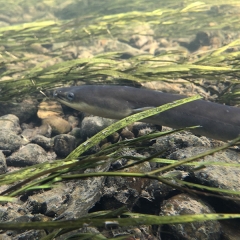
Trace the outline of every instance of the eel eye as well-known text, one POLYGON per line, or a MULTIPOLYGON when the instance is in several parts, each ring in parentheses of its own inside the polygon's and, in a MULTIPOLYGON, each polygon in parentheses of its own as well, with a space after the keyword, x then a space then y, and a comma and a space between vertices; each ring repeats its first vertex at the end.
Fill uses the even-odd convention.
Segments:
POLYGON ((67 94, 67 96, 68 100, 72 101, 74 97, 74 93, 71 92, 67 94))

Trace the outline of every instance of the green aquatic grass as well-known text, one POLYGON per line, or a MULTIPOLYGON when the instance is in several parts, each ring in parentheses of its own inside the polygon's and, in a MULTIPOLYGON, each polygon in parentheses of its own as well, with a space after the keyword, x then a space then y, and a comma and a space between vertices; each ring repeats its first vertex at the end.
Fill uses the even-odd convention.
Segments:
MULTIPOLYGON (((35 22, 16 24, 0 28, 0 44, 6 48, 0 52, 2 56, 0 67, 0 78, 12 75, 12 79, 0 80, 0 86, 1 92, 0 101, 7 101, 17 97, 24 96, 67 83, 72 83, 76 81, 82 81, 88 83, 104 83, 121 82, 122 79, 139 82, 160 81, 166 81, 170 79, 184 79, 193 82, 204 79, 223 81, 227 80, 233 83, 238 83, 239 75, 239 40, 233 40, 218 49, 213 49, 206 53, 202 53, 200 57, 193 59, 186 50, 170 50, 157 56, 145 54, 122 61, 121 56, 121 51, 113 53, 103 53, 90 59, 80 59, 65 61, 47 67, 42 62, 32 66, 29 61, 39 55, 26 56, 26 52, 35 53, 34 45, 41 47, 41 44, 54 44, 60 43, 64 45, 43 54, 51 59, 61 56, 64 49, 70 46, 79 45, 90 46, 98 39, 113 39, 125 42, 126 47, 133 33, 148 36, 152 34, 156 38, 173 38, 194 36, 198 31, 212 32, 227 31, 238 32, 239 26, 234 10, 240 7, 238 1, 228 1, 227 5, 224 1, 185 1, 180 4, 177 0, 159 4, 159 0, 145 6, 145 9, 133 10, 134 7, 143 5, 144 1, 138 0, 134 2, 122 0, 118 0, 111 4, 107 1, 103 2, 101 6, 92 9, 92 14, 86 12, 78 18, 65 20, 59 19, 52 19, 36 20, 35 22), (16 69, 9 66, 14 63, 24 64, 16 69), (235 51, 227 51, 235 47, 235 51), (217 24, 210 26, 212 22, 217 24), (169 56, 169 62, 165 58, 169 56), (144 27, 139 30, 139 26, 144 27), (122 12, 124 7, 126 11, 122 12), (230 11, 234 13, 229 15, 230 11)), ((238 93, 234 88, 220 96, 222 101, 231 102, 238 102, 238 93)), ((55 11, 62 1, 44 1, 43 3, 50 6, 49 11, 55 11)), ((25 1, 9 2, 9 4, 24 4, 27 6, 37 2, 33 0, 25 1)), ((6 2, 2 6, 8 7, 6 2)))

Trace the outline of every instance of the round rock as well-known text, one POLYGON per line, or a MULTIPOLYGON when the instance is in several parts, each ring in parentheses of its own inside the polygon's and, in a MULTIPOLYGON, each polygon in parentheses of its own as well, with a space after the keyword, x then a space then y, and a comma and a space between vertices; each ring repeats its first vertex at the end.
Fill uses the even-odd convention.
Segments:
POLYGON ((3 130, 10 130, 15 133, 18 134, 22 132, 22 131, 19 124, 19 118, 16 116, 12 114, 6 114, 8 115, 1 116, 0 119, 0 131, 3 130))
POLYGON ((46 118, 42 120, 42 124, 45 125, 50 125, 52 129, 52 133, 55 134, 63 134, 67 133, 71 131, 71 125, 65 120, 60 117, 54 116, 52 117, 46 118))
POLYGON ((1 130, 0 139, 0 150, 2 150, 3 151, 5 155, 9 155, 13 152, 17 150, 23 145, 23 141, 22 138, 15 133, 10 130, 3 130, 5 129, 1 130))
POLYGON ((38 109, 37 116, 41 119, 43 119, 55 116, 59 116, 63 115, 63 113, 61 105, 59 102, 51 100, 45 100, 39 104, 38 109))
MULTIPOLYGON (((205 185, 221 189, 230 190, 240 191, 240 169, 234 165, 236 164, 240 165, 240 153, 231 149, 228 149, 223 151, 214 153, 214 154, 206 156, 202 159, 198 161, 200 165, 205 165, 205 167, 191 172, 190 176, 192 179, 192 181, 205 185), (207 164, 203 164, 206 162, 212 162, 217 164, 207 164), (221 165, 226 163, 228 166, 221 165)), ((189 147, 184 149, 180 149, 173 153, 169 155, 169 159, 182 159, 191 157, 195 155, 203 153, 209 150, 209 148, 203 147, 189 147)), ((229 203, 225 205, 232 209, 236 208, 239 209, 240 205, 239 201, 232 200, 228 200, 229 203)))
MULTIPOLYGON (((161 232, 164 236, 163 235, 163 239, 175 239, 204 239, 219 240, 221 232, 219 222, 215 221, 204 221, 200 222, 195 222, 183 224, 173 224, 162 227, 161 232), (170 235, 167 234, 170 233, 170 235)), ((165 201, 161 209, 161 215, 170 216, 177 215, 200 214, 211 213, 215 213, 213 209, 212 209, 202 201, 187 194, 179 194, 165 201)))
POLYGON ((20 122, 24 122, 36 114, 38 101, 30 99, 25 99, 23 102, 19 103, 12 103, 8 102, 4 103, 1 103, 0 108, 0 115, 13 114, 17 116, 19 118, 20 122))
POLYGON ((6 161, 4 154, 3 155, 2 151, 0 151, 0 174, 6 173, 7 172, 7 168, 6 161))
POLYGON ((91 137, 97 133, 115 122, 115 120, 104 118, 96 116, 91 117, 91 116, 89 117, 85 117, 82 122, 81 125, 81 137, 85 140, 90 137, 91 137))
POLYGON ((69 154, 75 149, 76 145, 76 141, 75 137, 67 134, 62 134, 54 137, 54 145, 53 147, 56 154, 60 157, 65 157, 69 154))
POLYGON ((23 167, 32 165, 40 163, 45 162, 48 160, 47 155, 43 148, 36 144, 28 144, 17 151, 7 158, 7 165, 10 166, 19 167, 23 167))
POLYGON ((52 146, 53 145, 51 139, 41 135, 38 135, 34 136, 32 140, 31 139, 32 143, 36 143, 37 144, 46 150, 49 150, 52 146))

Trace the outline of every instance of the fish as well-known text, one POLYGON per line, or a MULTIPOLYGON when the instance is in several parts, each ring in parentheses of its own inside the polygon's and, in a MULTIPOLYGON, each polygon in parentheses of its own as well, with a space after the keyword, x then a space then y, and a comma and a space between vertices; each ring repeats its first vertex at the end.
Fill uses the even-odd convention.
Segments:
MULTIPOLYGON (((160 106, 187 97, 183 95, 171 94, 149 89, 125 86, 107 85, 82 85, 80 86, 66 87, 56 89, 53 93, 53 97, 59 101, 60 103, 79 111, 106 118, 117 119, 121 119, 144 110, 160 106)), ((218 140, 224 141, 228 141, 238 137, 240 133, 240 108, 207 101, 205 100, 197 100, 171 109, 150 117, 140 120, 144 122, 170 127, 175 129, 195 126, 199 125, 201 127, 190 130, 195 134, 218 140)))

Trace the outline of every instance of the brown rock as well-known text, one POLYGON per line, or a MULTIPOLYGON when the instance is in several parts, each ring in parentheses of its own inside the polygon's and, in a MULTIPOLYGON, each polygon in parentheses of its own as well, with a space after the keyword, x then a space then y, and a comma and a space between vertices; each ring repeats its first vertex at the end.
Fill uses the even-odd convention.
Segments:
POLYGON ((65 120, 59 117, 55 116, 47 118, 46 118, 42 120, 42 124, 45 125, 50 125, 52 129, 52 133, 55 134, 62 134, 67 133, 71 131, 71 125, 65 120))
POLYGON ((61 104, 56 101, 52 101, 46 100, 39 104, 38 109, 37 116, 41 119, 50 118, 48 117, 57 116, 62 116, 63 114, 61 104))

